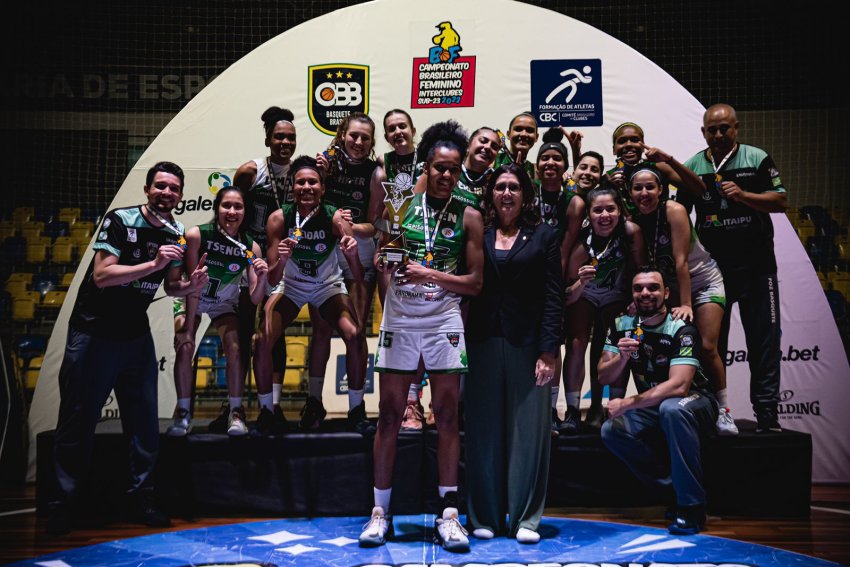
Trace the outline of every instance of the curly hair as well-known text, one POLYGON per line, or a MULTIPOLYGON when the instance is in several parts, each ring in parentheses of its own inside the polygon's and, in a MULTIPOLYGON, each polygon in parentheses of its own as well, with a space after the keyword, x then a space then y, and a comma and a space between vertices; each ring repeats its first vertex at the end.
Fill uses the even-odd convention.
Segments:
POLYGON ((263 125, 266 138, 270 137, 276 124, 281 121, 288 122, 294 126, 294 114, 288 109, 282 108, 275 106, 271 106, 262 113, 261 118, 263 125))
POLYGON ((469 137, 461 125, 457 122, 453 120, 449 120, 436 123, 431 126, 423 133, 419 144, 417 148, 417 156, 416 158, 418 162, 427 162, 432 159, 437 149, 442 147, 458 151, 462 159, 466 155, 469 137))

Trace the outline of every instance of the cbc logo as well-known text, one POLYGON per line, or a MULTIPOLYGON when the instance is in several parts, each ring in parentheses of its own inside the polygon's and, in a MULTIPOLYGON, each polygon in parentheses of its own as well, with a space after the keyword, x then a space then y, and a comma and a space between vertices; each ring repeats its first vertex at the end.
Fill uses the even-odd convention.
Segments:
POLYGON ((363 99, 362 94, 362 88, 360 84, 356 82, 339 82, 335 83, 327 82, 323 82, 315 89, 314 96, 316 101, 321 105, 325 107, 335 106, 356 106, 362 103, 363 99))
POLYGON ((557 122, 559 118, 559 114, 550 112, 543 112, 539 114, 540 122, 546 123, 547 122, 557 122))

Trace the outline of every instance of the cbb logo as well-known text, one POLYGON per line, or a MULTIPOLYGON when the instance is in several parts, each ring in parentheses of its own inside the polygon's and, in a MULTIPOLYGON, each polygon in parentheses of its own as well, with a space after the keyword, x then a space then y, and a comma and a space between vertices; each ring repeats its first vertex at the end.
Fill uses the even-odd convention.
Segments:
POLYGON ((316 102, 324 107, 328 107, 336 105, 341 106, 358 106, 363 102, 362 89, 361 85, 356 82, 323 82, 317 86, 314 93, 316 102))

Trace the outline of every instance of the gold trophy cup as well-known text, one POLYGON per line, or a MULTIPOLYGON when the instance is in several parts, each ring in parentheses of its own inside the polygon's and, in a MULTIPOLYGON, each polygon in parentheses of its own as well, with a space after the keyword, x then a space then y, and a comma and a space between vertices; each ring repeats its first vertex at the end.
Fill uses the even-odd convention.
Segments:
POLYGON ((392 182, 382 182, 385 193, 384 203, 388 212, 388 219, 382 219, 375 224, 377 229, 390 235, 390 241, 379 249, 379 257, 385 266, 390 267, 405 264, 408 260, 408 254, 404 232, 401 225, 408 207, 414 195, 414 188, 411 175, 405 172, 399 172, 392 182))

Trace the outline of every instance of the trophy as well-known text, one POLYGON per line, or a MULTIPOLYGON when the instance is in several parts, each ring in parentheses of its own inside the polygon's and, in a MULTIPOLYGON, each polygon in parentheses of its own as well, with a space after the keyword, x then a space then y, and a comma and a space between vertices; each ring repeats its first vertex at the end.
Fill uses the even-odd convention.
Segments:
POLYGON ((377 229, 390 235, 390 241, 379 250, 379 257, 385 266, 390 267, 406 263, 408 259, 405 236, 401 225, 408 207, 414 195, 412 178, 410 174, 405 172, 399 172, 392 182, 382 182, 385 193, 384 201, 390 219, 382 219, 375 223, 377 229))

